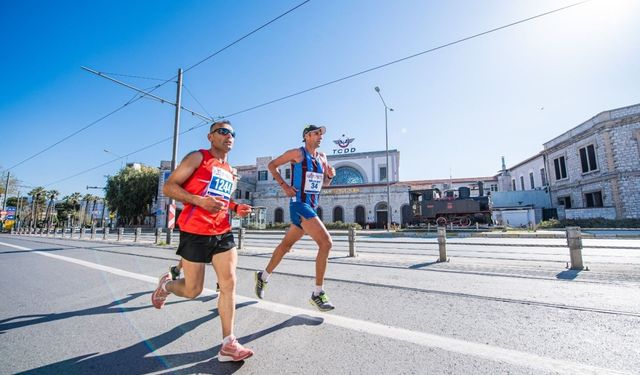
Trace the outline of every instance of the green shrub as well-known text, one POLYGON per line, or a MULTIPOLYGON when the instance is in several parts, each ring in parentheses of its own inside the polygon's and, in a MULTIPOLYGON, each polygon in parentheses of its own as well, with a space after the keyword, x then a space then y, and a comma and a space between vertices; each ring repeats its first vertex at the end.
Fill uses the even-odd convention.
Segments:
POLYGON ((599 218, 590 218, 588 219, 572 219, 560 221, 556 219, 541 222, 538 226, 539 229, 550 228, 561 228, 573 226, 577 226, 583 228, 640 228, 640 219, 622 219, 618 220, 599 218))
POLYGON ((361 230, 362 228, 359 224, 355 223, 344 223, 340 221, 336 221, 338 222, 329 223, 325 223, 325 227, 328 229, 348 229, 352 227, 356 229, 357 230, 361 230))

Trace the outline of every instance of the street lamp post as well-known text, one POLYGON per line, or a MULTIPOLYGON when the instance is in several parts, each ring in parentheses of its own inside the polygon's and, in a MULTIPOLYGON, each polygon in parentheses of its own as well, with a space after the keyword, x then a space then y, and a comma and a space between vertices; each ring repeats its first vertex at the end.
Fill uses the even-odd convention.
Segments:
POLYGON ((110 154, 114 155, 115 156, 121 160, 121 170, 124 166, 124 162, 125 164, 126 160, 123 161, 122 159, 123 157, 107 149, 103 149, 104 152, 110 154))
POLYGON ((388 111, 394 111, 393 108, 388 107, 382 96, 380 92, 380 88, 376 85, 375 90, 378 94, 384 106, 385 110, 385 138, 386 160, 386 167, 387 171, 386 176, 387 198, 387 208, 388 212, 387 221, 387 231, 390 231, 392 220, 392 211, 390 203, 390 176, 391 170, 389 162, 388 132, 388 111))

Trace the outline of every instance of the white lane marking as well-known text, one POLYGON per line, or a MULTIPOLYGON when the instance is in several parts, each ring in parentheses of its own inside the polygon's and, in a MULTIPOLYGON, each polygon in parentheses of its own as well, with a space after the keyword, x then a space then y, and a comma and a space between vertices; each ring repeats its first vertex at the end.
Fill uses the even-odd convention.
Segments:
MULTIPOLYGON (((568 361, 544 357, 533 354, 486 344, 481 344, 422 332, 418 332, 371 322, 336 315, 332 313, 317 315, 316 311, 309 310, 286 305, 237 295, 236 300, 240 303, 252 301, 257 303, 250 306, 269 311, 292 316, 304 314, 321 318, 328 324, 347 329, 407 342, 427 347, 437 348, 448 351, 500 362, 557 373, 576 374, 631 374, 626 372, 568 361)), ((21 246, 0 242, 1 245, 22 250, 29 250, 36 254, 72 263, 126 277, 155 284, 158 282, 158 278, 131 272, 69 257, 39 251, 21 246)), ((202 294, 209 295, 217 294, 212 289, 205 288, 202 294)))

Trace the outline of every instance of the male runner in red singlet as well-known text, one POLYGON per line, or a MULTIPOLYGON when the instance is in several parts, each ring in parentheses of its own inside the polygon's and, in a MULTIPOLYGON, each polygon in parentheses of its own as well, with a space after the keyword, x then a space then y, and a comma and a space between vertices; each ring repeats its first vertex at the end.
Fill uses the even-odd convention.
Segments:
POLYGON ((251 212, 252 207, 245 204, 237 204, 231 200, 235 179, 233 170, 227 162, 227 155, 234 145, 235 134, 229 121, 220 121, 211 125, 208 139, 211 144, 210 149, 191 152, 185 157, 166 182, 163 189, 165 195, 183 202, 184 208, 178 219, 180 230, 180 241, 177 252, 182 258, 182 269, 185 277, 174 281, 169 273, 162 275, 157 288, 151 297, 153 306, 161 310, 169 293, 188 298, 195 298, 202 292, 205 274, 205 264, 211 263, 216 273, 220 289, 218 300, 218 309, 222 327, 223 341, 218 357, 219 361, 241 361, 253 355, 253 351, 240 345, 233 334, 235 302, 237 252, 229 220, 229 209, 244 217, 251 212))
POLYGON ((329 311, 335 309, 323 288, 324 276, 332 243, 331 236, 316 213, 320 191, 323 185, 328 183, 335 175, 335 169, 329 165, 325 154, 318 151, 323 135, 327 129, 323 126, 308 125, 303 130, 303 137, 304 147, 289 150, 269 163, 268 168, 275 179, 281 186, 284 193, 291 198, 290 203, 290 212, 291 226, 280 244, 276 247, 268 264, 264 271, 255 272, 255 292, 258 298, 262 298, 269 278, 285 255, 292 247, 306 233, 316 242, 319 248, 316 260, 316 269, 315 288, 309 301, 315 307, 322 311, 329 311), (277 168, 287 163, 291 163, 291 180, 287 182, 282 177, 277 168))

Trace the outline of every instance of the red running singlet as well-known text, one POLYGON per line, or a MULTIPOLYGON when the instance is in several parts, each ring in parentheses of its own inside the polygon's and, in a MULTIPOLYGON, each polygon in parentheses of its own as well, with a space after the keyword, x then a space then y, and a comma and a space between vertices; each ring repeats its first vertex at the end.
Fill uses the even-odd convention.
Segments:
POLYGON ((212 213, 200 207, 188 203, 184 203, 184 208, 178 219, 178 223, 180 230, 189 233, 203 235, 216 235, 225 233, 231 230, 228 208, 235 181, 231 166, 225 162, 220 162, 211 155, 208 150, 201 149, 200 152, 203 156, 202 162, 192 175, 181 186, 191 194, 203 196, 209 195, 218 197, 224 199, 226 202, 225 208, 217 213, 212 213))

